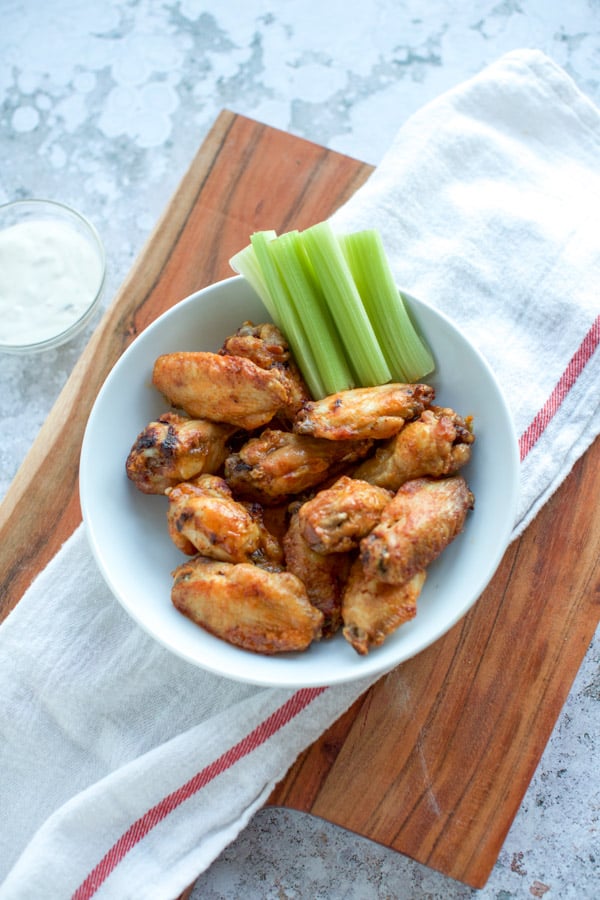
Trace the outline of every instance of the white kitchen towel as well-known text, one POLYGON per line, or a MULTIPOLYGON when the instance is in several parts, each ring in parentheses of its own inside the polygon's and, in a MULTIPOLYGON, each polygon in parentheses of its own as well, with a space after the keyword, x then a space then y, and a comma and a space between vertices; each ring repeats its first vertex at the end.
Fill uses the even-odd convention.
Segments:
POLYGON ((331 219, 339 229, 379 227, 398 285, 446 313, 483 353, 499 378, 514 417, 522 458, 521 493, 514 535, 521 533, 599 432, 600 392, 600 360, 597 350, 600 328, 600 181, 599 110, 552 61, 538 51, 517 51, 506 55, 472 80, 447 93, 418 112, 402 127, 380 166, 352 200, 331 219))
MULTIPOLYGON (((104 586, 80 528, 36 581, 0 630, 0 856, 1 900, 20 898, 173 898, 195 878, 242 829, 298 755, 368 687, 369 683, 297 691, 260 688, 227 681, 179 661, 145 635, 126 615, 104 586)), ((600 113, 562 70, 540 52, 526 50, 508 54, 471 80, 437 99, 408 120, 372 177, 332 219, 339 228, 377 227, 381 232, 399 285, 447 313, 483 352, 505 388, 521 444, 521 499, 513 535, 520 534, 598 433, 600 390, 600 241, 600 113)))

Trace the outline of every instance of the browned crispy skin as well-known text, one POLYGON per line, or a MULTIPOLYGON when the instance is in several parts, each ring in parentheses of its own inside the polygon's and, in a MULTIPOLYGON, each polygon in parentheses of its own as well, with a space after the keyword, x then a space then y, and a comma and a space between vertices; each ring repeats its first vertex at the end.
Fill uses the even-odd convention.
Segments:
POLYGON ((312 488, 338 472, 345 466, 364 458, 372 446, 372 441, 329 441, 274 429, 265 429, 260 435, 247 441, 238 452, 229 456, 225 463, 225 477, 235 494, 267 504, 273 504, 312 488))
POLYGON ((236 431, 234 427, 203 420, 185 418, 173 412, 167 412, 148 425, 138 436, 126 460, 126 474, 140 491, 149 494, 162 494, 168 488, 204 472, 212 473, 217 471, 223 463, 228 453, 227 440, 236 431))
POLYGON ((231 336, 226 339, 219 352, 220 354, 244 357, 252 360, 255 364, 276 374, 281 380, 288 392, 289 399, 285 407, 278 414, 291 422, 303 404, 311 399, 309 391, 291 354, 287 343, 281 331, 272 322, 255 325, 248 320, 231 336))
POLYGON ((368 482, 342 475, 331 487, 320 490, 314 497, 302 504, 298 512, 300 531, 313 550, 321 554, 347 552, 355 549, 362 538, 369 533, 379 520, 383 510, 393 497, 393 493, 368 482))
POLYGON ((261 535, 260 545, 257 551, 252 554, 252 562, 263 567, 276 571, 284 569, 284 554, 280 536, 276 530, 272 530, 265 521, 265 507, 254 501, 240 501, 241 505, 245 506, 259 527, 261 535))
POLYGON ((188 555, 201 554, 206 557, 229 562, 261 561, 267 558, 272 564, 282 563, 283 553, 276 540, 267 533, 261 520, 259 507, 245 505, 235 500, 229 487, 222 478, 212 475, 202 475, 192 481, 182 483, 167 491, 168 498, 167 523, 169 533, 177 548, 188 555))
POLYGON ((323 618, 322 613, 310 604, 303 582, 291 573, 270 571, 250 563, 227 563, 196 556, 173 571, 174 581, 171 594, 172 602, 177 609, 207 631, 230 643, 250 651, 266 654, 303 650, 320 637, 323 618))
POLYGON ((153 372, 153 383, 174 407, 182 409, 191 417, 208 419, 215 422, 224 422, 249 430, 265 425, 289 402, 289 391, 276 372, 263 369, 250 359, 207 352, 178 352, 162 355, 155 362, 153 372))
POLYGON ((434 398, 434 389, 424 384, 405 384, 393 383, 372 387, 351 389, 334 394, 317 401, 306 403, 297 416, 293 427, 296 432, 330 440, 363 439, 367 438, 378 439, 389 438, 400 430, 406 421, 418 416, 434 398))
POLYGON ((465 419, 449 408, 433 407, 423 411, 418 419, 408 423, 395 437, 377 449, 373 457, 362 463, 354 472, 354 476, 394 491, 403 483, 411 479, 427 475, 439 477, 454 474, 470 460, 471 446, 475 440, 470 420, 465 419))
POLYGON ((323 638, 330 638, 341 626, 341 603, 342 591, 349 571, 350 555, 343 553, 324 555, 313 550, 301 534, 299 526, 298 511, 293 511, 290 520, 289 527, 283 538, 284 555, 287 569, 298 577, 304 582, 310 602, 322 612, 324 617, 322 632, 323 638))
POLYGON ((359 558, 354 562, 342 601, 343 633, 346 639, 360 655, 366 655, 370 649, 381 645, 388 635, 396 631, 401 625, 415 617, 417 610, 417 601, 425 581, 426 573, 422 571, 417 573, 403 585, 387 584, 366 574, 359 558))
POLYGON ((463 529, 467 513, 474 506, 474 498, 462 476, 455 475, 447 478, 437 479, 426 477, 412 480, 402 485, 394 497, 383 511, 380 522, 360 543, 360 555, 367 577, 376 578, 391 584, 402 584, 427 567, 463 529))

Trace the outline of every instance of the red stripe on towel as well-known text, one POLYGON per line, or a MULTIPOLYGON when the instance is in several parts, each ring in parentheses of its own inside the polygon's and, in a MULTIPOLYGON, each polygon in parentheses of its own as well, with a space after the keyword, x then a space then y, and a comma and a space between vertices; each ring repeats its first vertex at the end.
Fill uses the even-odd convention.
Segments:
POLYGON ((548 399, 519 440, 521 462, 527 456, 539 439, 558 410, 560 406, 582 372, 585 366, 600 343, 600 314, 590 328, 579 347, 571 359, 548 399))
POLYGON ((239 742, 150 809, 133 824, 110 849, 73 894, 73 900, 89 900, 95 893, 125 856, 131 850, 160 822, 183 803, 266 741, 314 701, 326 689, 325 687, 300 690, 239 742))

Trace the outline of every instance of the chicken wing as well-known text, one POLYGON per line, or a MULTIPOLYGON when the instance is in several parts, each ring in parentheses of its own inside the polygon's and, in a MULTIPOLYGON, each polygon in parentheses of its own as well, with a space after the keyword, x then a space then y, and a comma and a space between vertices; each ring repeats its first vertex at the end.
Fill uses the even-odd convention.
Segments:
POLYGON ((274 429, 266 429, 258 436, 250 439, 241 447, 238 453, 231 454, 226 460, 224 469, 225 477, 236 495, 256 500, 265 504, 273 504, 312 488, 338 472, 345 466, 356 462, 365 457, 372 447, 372 441, 329 441, 274 429))
POLYGON ((415 617, 417 610, 417 600, 421 592, 426 576, 424 571, 417 572, 413 577, 403 584, 388 584, 366 575, 359 557, 353 564, 342 602, 343 634, 346 639, 360 655, 366 655, 370 649, 381 645, 388 635, 396 631, 399 626, 415 617))
POLYGON ((175 545, 184 553, 191 556, 199 553, 210 558, 231 562, 261 561, 266 558, 272 563, 282 562, 282 551, 273 537, 267 533, 260 517, 259 507, 255 505, 249 507, 235 500, 229 487, 222 478, 212 475, 202 475, 191 481, 185 482, 167 490, 168 502, 167 519, 168 531, 175 545))
POLYGON ((470 419, 464 419, 452 409, 440 407, 432 407, 423 411, 418 419, 407 423, 403 429, 387 443, 376 450, 374 456, 361 464, 354 472, 353 476, 395 491, 406 481, 427 475, 439 477, 454 474, 469 461, 474 440, 470 419))
POLYGON ((298 511, 293 509, 288 528, 283 539, 284 554, 287 571, 292 572, 304 582, 310 602, 323 613, 324 618, 321 635, 325 638, 331 637, 341 626, 341 603, 342 591, 349 571, 350 559, 349 554, 343 553, 324 555, 313 550, 303 536, 299 527, 298 511))
POLYGON ((205 420, 189 419, 168 411, 150 424, 139 434, 126 460, 126 474, 140 491, 149 494, 162 494, 168 488, 204 472, 213 473, 222 465, 228 453, 227 441, 236 429, 232 426, 219 424, 205 420))
POLYGON ((299 409, 311 399, 308 388, 290 352, 289 347, 281 331, 272 322, 255 325, 248 320, 231 336, 225 340, 219 352, 222 355, 232 355, 249 359, 262 368, 277 374, 288 391, 289 399, 285 407, 278 414, 291 422, 299 409))
POLYGON ((323 614, 310 604, 303 582, 291 573, 269 571, 251 563, 228 563, 197 556, 181 565, 173 572, 174 580, 171 596, 174 606, 183 614, 212 634, 230 643, 250 651, 266 654, 303 650, 320 637, 323 620, 323 614))
POLYGON ((462 476, 455 475, 448 478, 436 479, 426 477, 412 480, 403 484, 384 510, 379 523, 360 543, 360 556, 365 572, 369 578, 376 578, 391 584, 402 584, 427 567, 463 529, 468 511, 474 507, 474 497, 462 476))
POLYGON ((339 392, 317 401, 306 403, 297 415, 293 428, 298 433, 331 440, 360 439, 383 439, 391 437, 401 429, 406 421, 418 416, 434 399, 434 389, 424 384, 404 384, 392 383, 366 388, 356 388, 339 392))
POLYGON ((182 409, 191 417, 208 419, 215 422, 224 422, 249 430, 265 425, 289 403, 289 391, 276 372, 263 369, 250 359, 199 351, 195 352, 178 352, 162 355, 155 362, 153 370, 153 382, 156 387, 174 407, 182 409))
POLYGON ((301 505, 298 512, 300 532, 312 549, 320 554, 329 554, 350 551, 357 547, 360 540, 369 533, 379 520, 383 510, 393 497, 393 493, 368 482, 342 475, 331 487, 321 490, 312 498, 301 505))

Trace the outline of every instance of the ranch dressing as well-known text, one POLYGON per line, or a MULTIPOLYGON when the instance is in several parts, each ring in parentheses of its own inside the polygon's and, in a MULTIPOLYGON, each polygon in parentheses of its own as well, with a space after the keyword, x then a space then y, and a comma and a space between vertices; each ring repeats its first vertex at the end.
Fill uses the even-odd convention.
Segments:
POLYGON ((73 227, 61 221, 39 219, 24 221, 0 230, 0 345, 26 345, 50 339, 66 330, 83 315, 99 290, 102 278, 102 262, 88 241, 73 227))

